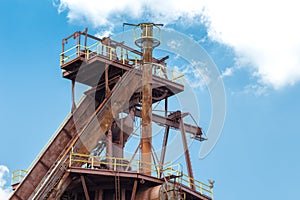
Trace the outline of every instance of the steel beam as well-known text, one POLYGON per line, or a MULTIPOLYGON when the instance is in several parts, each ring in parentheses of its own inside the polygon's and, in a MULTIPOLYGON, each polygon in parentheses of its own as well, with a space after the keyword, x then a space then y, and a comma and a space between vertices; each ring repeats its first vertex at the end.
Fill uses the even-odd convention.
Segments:
POLYGON ((88 192, 88 191, 85 180, 83 175, 80 175, 80 177, 84 191, 85 196, 86 200, 90 200, 90 198, 88 192))
MULTIPOLYGON (((165 117, 160 115, 154 114, 152 114, 152 121, 158 124, 158 125, 165 126, 170 126, 171 128, 178 129, 180 128, 180 124, 179 122, 165 117)), ((185 132, 188 133, 195 135, 201 133, 202 135, 202 131, 200 127, 184 123, 185 132)), ((135 116, 140 117, 141 117, 141 111, 137 109, 135 111, 135 116)))
POLYGON ((187 169, 189 177, 189 181, 191 189, 194 190, 195 190, 194 178, 193 173, 192 166, 191 162, 190 157, 188 146, 186 138, 185 129, 184 125, 183 120, 184 119, 180 118, 180 127, 182 139, 184 150, 186 163, 187 165, 187 169))
POLYGON ((137 186, 138 181, 136 179, 134 182, 131 198, 131 200, 135 200, 135 198, 136 194, 137 186))

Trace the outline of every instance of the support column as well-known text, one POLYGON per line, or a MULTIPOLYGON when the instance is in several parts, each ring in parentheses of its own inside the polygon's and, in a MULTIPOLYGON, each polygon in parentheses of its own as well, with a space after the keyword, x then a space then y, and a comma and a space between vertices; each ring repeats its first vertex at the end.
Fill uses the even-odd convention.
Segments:
POLYGON ((83 175, 80 175, 81 180, 84 191, 85 196, 86 200, 90 200, 90 198, 88 192, 88 191, 85 180, 83 175))
POLYGON ((137 184, 138 182, 136 179, 134 182, 133 190, 132 191, 131 200, 135 200, 136 192, 137 188, 137 184))
POLYGON ((110 90, 108 82, 109 77, 108 76, 109 65, 107 63, 105 66, 105 97, 107 97, 110 92, 110 90))
POLYGON ((126 189, 122 188, 121 191, 121 200, 126 200, 126 189))
POLYGON ((106 142, 106 155, 108 158, 108 166, 107 166, 110 171, 112 168, 112 158, 111 160, 112 156, 112 132, 110 128, 107 133, 106 142))
POLYGON ((142 172, 147 175, 151 175, 151 155, 152 133, 152 45, 153 25, 145 24, 141 24, 142 31, 142 35, 143 41, 142 45, 143 53, 142 79, 142 133, 141 144, 142 154, 141 158, 142 162, 142 172))
POLYGON ((195 190, 194 179, 193 173, 192 166, 191 162, 190 157, 187 141, 186 136, 185 129, 182 117, 180 119, 180 127, 182 139, 184 149, 186 164, 187 164, 188 176, 190 177, 189 181, 191 189, 194 190, 195 190))
MULTIPOLYGON (((160 159, 160 163, 159 168, 160 166, 160 173, 159 175, 161 178, 162 174, 163 167, 165 156, 166 150, 168 139, 170 126, 168 125, 166 125, 166 127, 163 141, 161 155, 160 159)), ((165 117, 167 120, 168 114, 168 98, 165 98, 165 117)))
POLYGON ((101 189, 96 190, 95 200, 103 200, 103 189, 99 188, 101 189))
POLYGON ((72 111, 73 113, 76 109, 75 98, 75 81, 76 80, 72 79, 72 111))

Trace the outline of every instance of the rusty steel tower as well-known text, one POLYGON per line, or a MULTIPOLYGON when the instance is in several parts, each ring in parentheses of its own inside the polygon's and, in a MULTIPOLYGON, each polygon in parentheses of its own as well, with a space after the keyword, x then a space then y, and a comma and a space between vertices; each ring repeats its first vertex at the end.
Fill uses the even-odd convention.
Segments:
POLYGON ((213 200, 213 180, 206 184, 199 181, 194 178, 186 136, 190 134, 195 140, 204 141, 202 129, 196 125, 184 123, 183 118, 190 114, 178 110, 172 112, 168 110, 168 99, 185 90, 182 82, 183 74, 176 72, 167 66, 165 61, 170 57, 157 58, 153 57, 153 50, 160 45, 162 24, 147 23, 133 24, 124 23, 124 25, 133 26, 134 42, 139 50, 125 45, 125 41, 115 41, 109 37, 99 38, 89 34, 87 30, 75 32, 62 40, 62 52, 60 56, 60 65, 64 78, 71 80, 72 86, 72 110, 70 114, 62 124, 33 164, 27 171, 22 171, 26 174, 21 182, 13 182, 14 191, 10 199, 14 200, 25 199, 46 199, 77 200, 82 199, 91 200, 141 200, 146 199, 167 200, 172 199, 181 200, 190 199, 213 200), (181 135, 185 158, 185 169, 188 174, 184 174, 180 164, 165 162, 165 156, 168 149, 168 140, 171 129, 178 130, 181 135), (161 156, 157 155, 152 143, 152 123, 162 126, 164 130, 162 141, 161 156), (76 105, 74 95, 75 82, 89 86, 88 90, 84 92, 84 96, 76 105), (126 145, 131 137, 138 135, 139 139, 134 152, 127 158, 126 145), (162 101, 164 102, 165 107, 163 116, 152 112, 152 105, 162 101), (140 126, 141 134, 136 134, 135 122, 136 118, 141 122, 140 126))

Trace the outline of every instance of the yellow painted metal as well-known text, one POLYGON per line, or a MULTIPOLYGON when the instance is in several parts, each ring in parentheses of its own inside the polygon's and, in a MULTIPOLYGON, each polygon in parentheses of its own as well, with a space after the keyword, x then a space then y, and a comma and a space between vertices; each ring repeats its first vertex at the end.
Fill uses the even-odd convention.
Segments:
POLYGON ((16 170, 12 172, 12 177, 11 184, 13 185, 18 183, 21 182, 28 172, 27 170, 16 170))
POLYGON ((123 48, 119 47, 120 48, 114 48, 110 46, 105 45, 100 42, 96 42, 89 46, 86 46, 78 44, 68 49, 60 54, 60 65, 62 65, 80 56, 84 56, 87 60, 91 58, 91 53, 94 53, 94 55, 100 55, 105 56, 109 58, 109 60, 115 60, 114 55, 116 55, 122 62, 124 64, 131 61, 131 60, 135 60, 135 65, 137 65, 137 60, 141 60, 141 56, 133 53, 127 52, 126 55, 128 58, 126 58, 124 53, 123 48), (131 59, 128 57, 132 57, 134 59, 131 59))
POLYGON ((141 39, 150 39, 155 40, 161 42, 162 40, 161 29, 159 27, 152 24, 141 23, 133 29, 134 33, 134 42, 141 39), (151 27, 149 26, 154 27, 153 32, 154 30, 153 34, 148 32, 148 27, 151 27), (146 31, 145 30, 145 34, 141 34, 141 27, 145 27, 146 31))
POLYGON ((160 78, 164 78, 170 80, 174 82, 183 83, 184 74, 175 70, 171 68, 169 68, 164 65, 156 63, 152 63, 153 67, 153 75, 159 76, 160 78))
MULTIPOLYGON (((126 57, 122 48, 115 48, 105 45, 104 45, 100 42, 95 42, 95 43, 89 46, 77 45, 74 46, 69 49, 68 49, 60 54, 60 63, 61 65, 70 61, 71 61, 79 56, 77 55, 84 55, 86 59, 90 59, 91 57, 91 53, 97 53, 94 55, 100 55, 105 56, 109 58, 109 60, 113 60, 114 59, 113 54, 117 55, 117 57, 119 57, 123 64, 128 63, 134 60, 135 67, 136 66, 138 66, 138 62, 141 58, 139 55, 129 52, 126 53, 126 57), (78 49, 83 49, 83 51, 78 54, 78 49), (107 52, 103 50, 108 50, 108 52, 107 52)), ((167 79, 173 82, 177 82, 178 83, 183 84, 184 74, 177 71, 171 68, 169 68, 164 65, 156 63, 152 63, 153 70, 152 71, 153 75, 157 76, 161 78, 167 79)))
MULTIPOLYGON (((69 167, 78 166, 79 163, 83 167, 91 166, 91 169, 93 169, 97 166, 104 165, 108 165, 110 161, 108 160, 112 160, 113 166, 112 170, 117 171, 121 167, 125 169, 129 164, 123 162, 131 159, 102 156, 91 156, 87 154, 82 154, 73 152, 70 154, 69 167)), ((181 165, 179 164, 173 164, 172 162, 168 162, 163 165, 162 172, 163 176, 168 176, 173 175, 178 177, 178 181, 187 186, 189 185, 192 178, 182 172, 181 165)), ((160 175, 160 166, 152 163, 144 163, 139 160, 133 160, 130 164, 132 171, 137 171, 135 172, 140 173, 141 164, 147 164, 143 166, 151 166, 151 169, 148 170, 151 171, 151 176, 158 178, 163 178, 160 175)), ((212 186, 204 183, 195 179, 193 179, 196 190, 198 192, 201 194, 205 194, 209 196, 213 199, 213 190, 212 186)))

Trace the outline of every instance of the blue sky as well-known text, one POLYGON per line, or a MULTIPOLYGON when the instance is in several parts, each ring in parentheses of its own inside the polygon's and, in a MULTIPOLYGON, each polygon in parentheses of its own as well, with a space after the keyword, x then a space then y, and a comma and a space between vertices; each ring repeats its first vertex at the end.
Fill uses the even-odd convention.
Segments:
MULTIPOLYGON (((215 199, 294 199, 298 195, 300 175, 299 143, 300 139, 299 115, 300 111, 300 68, 298 56, 300 52, 299 40, 291 32, 300 33, 293 20, 297 19, 290 1, 283 3, 276 2, 266 15, 268 3, 254 5, 245 0, 250 9, 257 9, 257 16, 243 16, 243 6, 237 3, 236 7, 223 5, 229 11, 222 13, 222 21, 218 14, 219 8, 212 3, 196 6, 189 6, 190 0, 184 6, 176 5, 167 1, 176 12, 168 12, 164 4, 155 12, 134 13, 130 16, 124 12, 124 8, 128 8, 128 4, 111 1, 115 5, 119 5, 117 11, 113 10, 110 5, 106 7, 107 13, 98 14, 100 6, 90 6, 93 2, 79 7, 67 1, 63 1, 65 10, 60 13, 51 0, 41 1, 29 1, 14 0, 2 2, 0 17, 1 58, 0 89, 2 94, 0 100, 0 120, 1 128, 0 151, 0 195, 5 195, 10 184, 11 172, 17 169, 27 169, 69 112, 71 107, 71 95, 70 82, 61 78, 61 71, 59 67, 59 55, 61 51, 61 40, 69 34, 88 27, 91 34, 107 34, 106 30, 115 34, 123 30, 119 22, 131 22, 135 23, 149 19, 160 20, 171 28, 190 36, 204 48, 215 62, 223 78, 226 94, 226 118, 221 137, 212 152, 203 160, 198 159, 199 146, 193 144, 191 148, 193 165, 199 178, 203 180, 210 178, 215 179, 215 199), (231 19, 236 19, 231 15, 240 13, 240 18, 250 27, 252 32, 243 29, 242 23, 237 21, 233 23, 231 19), (282 20, 275 17, 271 19, 277 8, 281 8, 282 20), (260 26, 261 21, 269 25, 260 26), (89 18, 85 13, 91 13, 89 18)), ((205 106, 210 104, 210 96, 205 89, 198 93, 201 115, 200 125, 207 129, 209 125, 210 110, 205 106)), ((147 1, 140 1, 146 4, 131 4, 130 9, 142 8, 151 10, 157 8, 147 1)))

